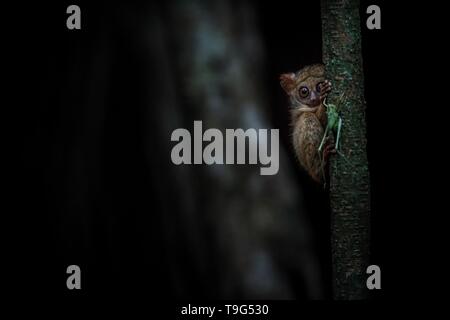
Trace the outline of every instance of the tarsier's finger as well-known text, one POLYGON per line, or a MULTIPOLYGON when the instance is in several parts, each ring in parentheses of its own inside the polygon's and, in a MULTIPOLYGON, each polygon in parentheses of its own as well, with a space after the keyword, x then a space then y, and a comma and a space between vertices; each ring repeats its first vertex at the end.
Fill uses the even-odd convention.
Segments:
POLYGON ((330 91, 331 90, 327 90, 329 91, 321 92, 320 97, 321 100, 323 101, 327 96, 330 91))
POLYGON ((322 93, 326 93, 330 91, 331 91, 332 87, 332 85, 330 81, 327 80, 321 85, 320 90, 322 93))
POLYGON ((321 83, 320 90, 320 99, 323 100, 331 90, 332 88, 331 82, 327 80, 322 84, 321 83))
POLYGON ((327 144, 324 150, 325 152, 334 154, 334 153, 338 152, 337 151, 334 146, 334 144, 327 144))

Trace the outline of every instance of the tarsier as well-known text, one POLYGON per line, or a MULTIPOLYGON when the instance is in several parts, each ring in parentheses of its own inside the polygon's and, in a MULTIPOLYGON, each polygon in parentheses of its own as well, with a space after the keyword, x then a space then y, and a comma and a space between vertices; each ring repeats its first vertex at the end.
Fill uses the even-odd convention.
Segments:
MULTIPOLYGON (((329 154, 334 153, 338 143, 334 145, 328 135, 329 131, 333 131, 335 126, 341 125, 341 119, 336 117, 336 113, 328 113, 332 116, 327 117, 327 105, 325 101, 327 94, 332 90, 331 82, 325 79, 325 72, 323 64, 314 64, 303 68, 296 73, 289 73, 280 75, 280 84, 289 96, 292 108, 291 113, 291 118, 293 129, 292 136, 295 152, 300 163, 314 180, 320 183, 324 183, 324 170, 329 154), (333 123, 329 124, 330 119, 333 123)), ((335 107, 331 104, 328 111, 335 112, 335 107)))

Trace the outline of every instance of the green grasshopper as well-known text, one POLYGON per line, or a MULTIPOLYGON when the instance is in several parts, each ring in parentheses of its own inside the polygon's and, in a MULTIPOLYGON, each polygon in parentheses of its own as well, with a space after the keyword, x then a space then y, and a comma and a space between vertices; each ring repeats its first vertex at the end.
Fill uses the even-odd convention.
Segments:
POLYGON ((329 132, 336 133, 336 137, 335 150, 338 150, 339 144, 340 135, 342 124, 342 119, 339 115, 337 106, 333 104, 326 104, 326 97, 323 103, 326 108, 327 118, 327 125, 325 129, 324 135, 318 149, 319 152, 321 152, 323 148, 329 132))
POLYGON ((335 134, 336 138, 335 147, 336 152, 342 156, 344 155, 338 151, 341 132, 342 124, 342 119, 339 115, 338 109, 341 105, 344 94, 341 94, 337 105, 331 104, 326 104, 326 97, 323 103, 326 109, 327 119, 327 125, 322 139, 318 149, 319 158, 321 162, 322 173, 325 181, 326 181, 325 176, 323 161, 323 148, 327 139, 328 139, 330 133, 335 134))

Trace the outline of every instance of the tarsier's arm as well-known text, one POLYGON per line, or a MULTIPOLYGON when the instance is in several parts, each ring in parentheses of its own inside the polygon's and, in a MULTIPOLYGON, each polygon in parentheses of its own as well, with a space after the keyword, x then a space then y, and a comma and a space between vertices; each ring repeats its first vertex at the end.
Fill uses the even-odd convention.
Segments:
POLYGON ((324 129, 327 124, 327 111, 324 105, 324 102, 327 96, 331 90, 332 89, 332 85, 330 81, 329 80, 325 80, 321 86, 320 101, 320 105, 316 113, 317 118, 319 119, 324 129))
POLYGON ((293 139, 293 143, 295 151, 300 163, 314 180, 320 183, 322 179, 322 162, 319 154, 317 151, 321 141, 324 132, 319 120, 314 113, 303 113, 298 119, 296 124, 294 126, 293 139))

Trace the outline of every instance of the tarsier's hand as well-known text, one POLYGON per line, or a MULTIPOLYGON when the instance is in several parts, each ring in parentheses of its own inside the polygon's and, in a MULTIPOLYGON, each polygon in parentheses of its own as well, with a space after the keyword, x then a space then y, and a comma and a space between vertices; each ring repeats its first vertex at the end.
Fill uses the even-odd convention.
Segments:
POLYGON ((331 90, 332 89, 332 85, 330 81, 329 80, 325 80, 325 81, 320 84, 319 83, 320 97, 320 101, 323 102, 328 94, 331 90))
POLYGON ((334 154, 338 152, 336 151, 335 146, 335 142, 333 137, 332 136, 328 136, 330 137, 327 137, 325 147, 323 152, 323 156, 324 162, 327 162, 329 158, 330 154, 334 154))

